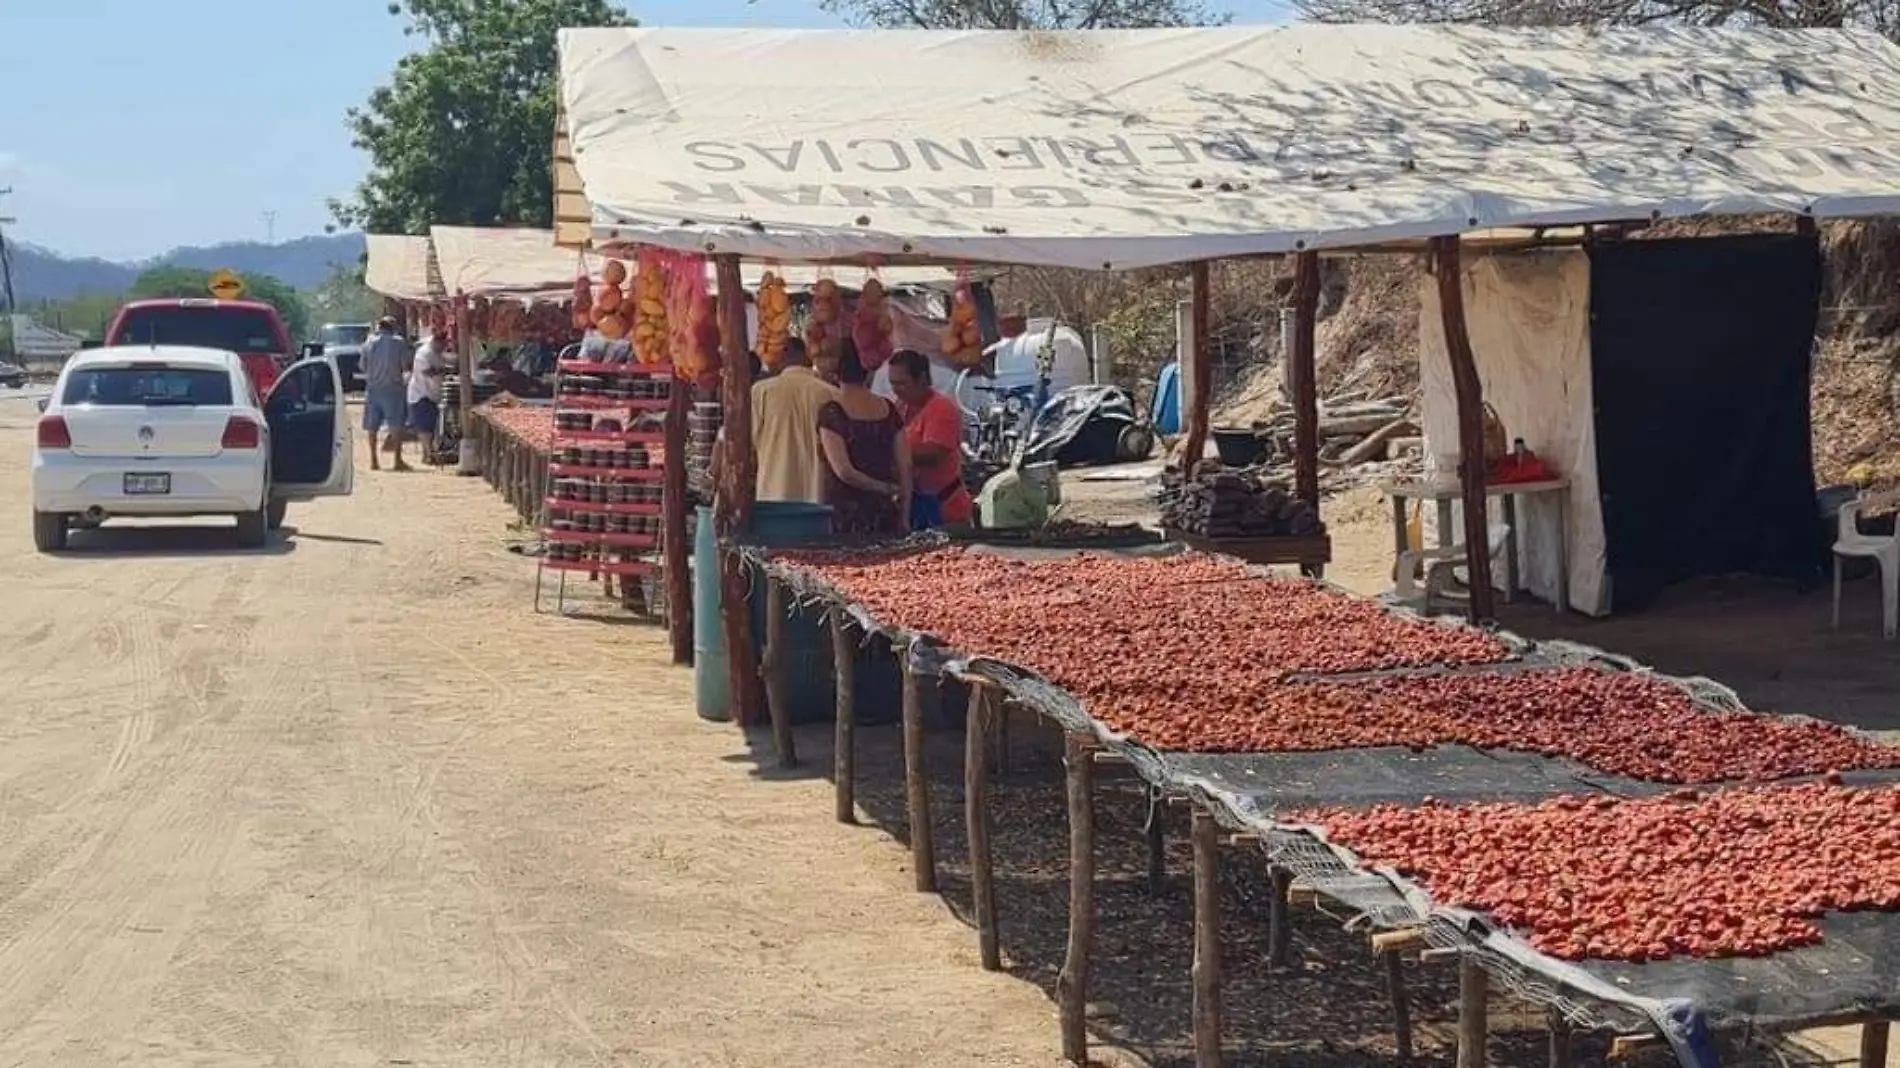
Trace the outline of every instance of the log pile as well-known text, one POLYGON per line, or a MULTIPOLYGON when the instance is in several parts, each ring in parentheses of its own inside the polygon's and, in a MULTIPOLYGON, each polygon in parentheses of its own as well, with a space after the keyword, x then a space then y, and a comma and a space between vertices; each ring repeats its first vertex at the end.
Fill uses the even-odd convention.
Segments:
POLYGON ((1313 507, 1295 498, 1288 483, 1264 479, 1256 469, 1226 469, 1214 461, 1205 461, 1196 469, 1194 481, 1186 482, 1173 469, 1163 473, 1163 526, 1198 536, 1212 538, 1247 538, 1316 535, 1325 531, 1313 507))
MULTIPOLYGON (((1404 398, 1364 399, 1348 394, 1322 402, 1320 407, 1319 434, 1321 461, 1347 467, 1389 459, 1393 442, 1418 435, 1418 428, 1407 415, 1408 402, 1404 398)), ((1253 423, 1256 433, 1268 443, 1269 455, 1291 458, 1295 416, 1289 406, 1277 405, 1266 419, 1253 423)))

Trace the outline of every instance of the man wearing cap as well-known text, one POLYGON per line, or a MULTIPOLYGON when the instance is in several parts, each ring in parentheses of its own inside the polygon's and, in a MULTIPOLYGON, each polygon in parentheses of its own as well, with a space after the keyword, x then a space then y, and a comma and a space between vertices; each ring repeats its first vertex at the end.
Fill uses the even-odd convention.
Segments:
POLYGON ((394 471, 410 470, 402 454, 403 430, 407 422, 405 376, 412 367, 413 357, 410 347, 397 331, 397 325, 393 317, 383 317, 378 323, 375 335, 362 349, 361 366, 365 383, 364 426, 368 439, 371 470, 381 470, 378 433, 386 427, 394 446, 394 471))

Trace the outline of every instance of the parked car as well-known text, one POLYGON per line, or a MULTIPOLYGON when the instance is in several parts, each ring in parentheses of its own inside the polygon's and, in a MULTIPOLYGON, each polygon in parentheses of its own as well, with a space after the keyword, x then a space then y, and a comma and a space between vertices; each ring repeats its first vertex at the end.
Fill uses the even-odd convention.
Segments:
POLYGON ((296 351, 283 320, 271 304, 253 301, 228 301, 204 298, 174 298, 134 301, 120 308, 103 340, 106 346, 147 345, 200 347, 234 352, 240 357, 259 398, 268 394, 281 372, 294 361, 296 351))
POLYGON ((259 547, 283 520, 288 502, 351 494, 353 487, 352 440, 338 375, 328 359, 302 360, 283 373, 263 400, 257 400, 243 358, 229 351, 174 345, 135 345, 94 349, 74 355, 64 367, 39 419, 31 467, 34 539, 41 552, 63 550, 72 527, 94 527, 116 517, 176 517, 233 514, 241 544, 259 547))
POLYGON ((28 379, 28 374, 24 366, 0 360, 0 383, 9 388, 18 389, 23 388, 28 379))
POLYGON ((363 385, 360 368, 362 351, 372 332, 371 323, 345 323, 341 324, 324 324, 318 333, 322 354, 332 359, 337 365, 346 389, 353 391, 360 390, 363 385))

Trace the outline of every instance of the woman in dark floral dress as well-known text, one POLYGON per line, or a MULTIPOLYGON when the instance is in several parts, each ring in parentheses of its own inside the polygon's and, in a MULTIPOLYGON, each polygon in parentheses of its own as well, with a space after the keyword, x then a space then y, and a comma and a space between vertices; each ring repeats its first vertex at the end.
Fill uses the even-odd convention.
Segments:
POLYGON ((893 404, 868 389, 868 375, 851 340, 845 339, 840 343, 837 364, 839 398, 823 406, 819 412, 820 447, 825 463, 826 503, 833 508, 833 533, 848 535, 899 536, 907 531, 911 489, 910 459, 900 416, 893 404))

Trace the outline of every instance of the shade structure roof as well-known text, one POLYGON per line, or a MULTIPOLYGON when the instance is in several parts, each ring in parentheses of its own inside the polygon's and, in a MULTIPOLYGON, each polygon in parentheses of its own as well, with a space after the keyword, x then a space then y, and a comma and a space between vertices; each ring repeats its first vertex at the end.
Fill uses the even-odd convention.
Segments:
POLYGON ((442 288, 431 267, 432 249, 430 239, 422 236, 368 234, 366 238, 367 258, 365 269, 365 286, 374 292, 393 299, 405 301, 435 301, 443 296, 442 288))
POLYGON ((1121 269, 1220 257, 1380 245, 1477 230, 1752 212, 1863 216, 1900 212, 1900 51, 1876 35, 1847 30, 1781 31, 1673 27, 1593 31, 1297 24, 1288 27, 1079 32, 568 29, 559 35, 561 112, 556 200, 565 221, 588 228, 595 242, 627 241, 790 262, 999 263, 1121 269))
MULTIPOLYGON (((583 257, 574 251, 556 246, 551 229, 433 226, 430 234, 445 291, 450 295, 529 300, 565 300, 571 295, 574 278, 588 266, 583 257)), ((596 283, 600 261, 592 260, 596 283)))

